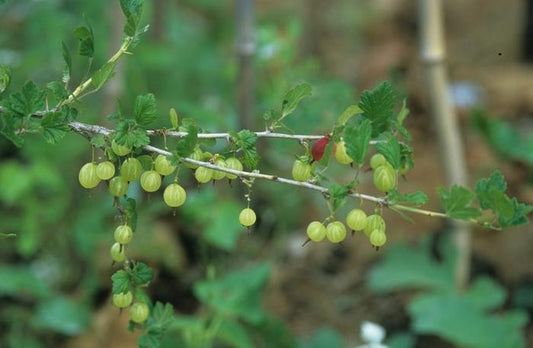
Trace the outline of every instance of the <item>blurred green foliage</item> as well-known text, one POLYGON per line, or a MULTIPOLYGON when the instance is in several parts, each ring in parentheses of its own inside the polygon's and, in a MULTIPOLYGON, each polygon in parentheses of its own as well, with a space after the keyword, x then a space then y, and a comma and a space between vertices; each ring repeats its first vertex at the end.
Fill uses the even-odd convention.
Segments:
POLYGON ((386 254, 382 262, 373 269, 369 276, 368 286, 375 292, 385 293, 415 289, 422 291, 408 303, 407 309, 412 319, 411 328, 416 334, 435 334, 457 345, 484 348, 509 347, 526 347, 522 331, 528 320, 527 312, 520 310, 511 310, 504 312, 499 309, 504 303, 507 295, 505 289, 488 277, 482 276, 475 279, 467 291, 461 292, 456 289, 454 279, 456 252, 448 238, 443 238, 438 246, 440 261, 431 256, 431 239, 426 237, 418 247, 411 247, 404 244, 395 245, 386 254))
POLYGON ((529 133, 507 121, 490 116, 486 113, 479 110, 473 111, 472 119, 475 129, 480 133, 491 148, 493 152, 505 159, 509 159, 527 164, 529 166, 533 166, 533 136, 529 133))

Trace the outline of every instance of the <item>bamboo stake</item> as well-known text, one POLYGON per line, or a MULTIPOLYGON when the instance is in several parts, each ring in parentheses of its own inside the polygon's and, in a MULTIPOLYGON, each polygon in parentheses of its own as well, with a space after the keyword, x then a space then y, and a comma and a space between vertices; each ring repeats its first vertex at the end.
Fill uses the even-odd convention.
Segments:
MULTIPOLYGON (((419 0, 420 48, 420 56, 424 65, 430 102, 438 135, 441 158, 444 168, 447 185, 455 184, 466 185, 468 181, 462 141, 456 117, 448 90, 448 81, 445 63, 445 50, 442 5, 441 0, 419 0)), ((457 250, 457 260, 455 272, 456 283, 459 290, 464 290, 468 284, 470 269, 471 247, 471 232, 467 224, 461 222, 453 221, 451 226, 454 231, 457 250)))

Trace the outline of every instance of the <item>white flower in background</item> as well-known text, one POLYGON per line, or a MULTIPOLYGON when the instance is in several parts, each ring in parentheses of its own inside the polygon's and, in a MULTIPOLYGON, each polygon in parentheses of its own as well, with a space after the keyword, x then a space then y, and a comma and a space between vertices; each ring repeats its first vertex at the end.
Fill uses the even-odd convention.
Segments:
POLYGON ((361 325, 361 339, 367 343, 356 348, 389 348, 385 345, 381 343, 385 338, 386 333, 384 328, 377 324, 368 321, 364 321, 361 325))

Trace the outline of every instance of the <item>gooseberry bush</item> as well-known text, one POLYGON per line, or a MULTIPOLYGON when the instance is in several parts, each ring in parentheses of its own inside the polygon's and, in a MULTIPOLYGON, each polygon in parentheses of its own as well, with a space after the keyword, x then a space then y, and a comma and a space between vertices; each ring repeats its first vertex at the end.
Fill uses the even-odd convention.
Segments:
MULTIPOLYGON (((69 132, 77 133, 89 141, 91 148, 87 162, 79 169, 78 180, 83 189, 90 190, 100 185, 106 186, 122 221, 111 229, 114 241, 110 246, 110 259, 118 268, 112 276, 112 302, 119 310, 128 310, 131 329, 141 329, 146 332, 140 339, 140 346, 156 346, 172 315, 170 304, 152 303, 143 289, 153 280, 153 271, 147 264, 128 258, 128 247, 135 239, 137 214, 135 199, 127 194, 130 184, 137 181, 142 189, 174 210, 187 203, 187 189, 180 181, 181 172, 191 170, 199 185, 222 180, 241 182, 245 188, 242 211, 235 217, 245 229, 252 229, 261 213, 253 210, 253 187, 258 179, 316 191, 324 197, 329 213, 306 226, 307 242, 321 242, 342 243, 348 236, 348 231, 366 236, 370 246, 379 249, 386 244, 389 231, 382 215, 383 209, 391 209, 410 221, 409 213, 462 220, 488 228, 497 229, 527 223, 527 215, 533 208, 506 195, 506 183, 501 173, 497 172, 479 180, 473 189, 455 185, 449 188, 437 188, 444 211, 438 212, 422 209, 428 199, 424 192, 402 192, 399 178, 408 175, 414 164, 410 133, 403 125, 409 111, 405 100, 400 104, 391 84, 385 81, 362 93, 357 104, 348 106, 326 134, 310 135, 295 134, 284 122, 305 98, 312 94, 312 87, 306 83, 296 85, 283 96, 280 106, 266 111, 263 116, 265 127, 262 131, 245 130, 211 133, 202 129, 193 118, 180 118, 174 107, 168 111, 168 128, 155 129, 151 127, 160 117, 155 96, 149 93, 136 97, 132 114, 127 114, 120 108, 106 119, 114 124, 113 128, 84 123, 77 106, 84 97, 97 91, 112 77, 117 61, 132 51, 149 27, 141 25, 143 2, 139 0, 119 0, 125 17, 124 36, 120 49, 105 63, 71 90, 72 65, 70 49, 63 43, 64 69, 60 80, 50 82, 43 88, 30 81, 24 84, 20 91, 6 92, 10 78, 8 67, 0 67, 0 133, 17 146, 23 146, 24 137, 39 134, 49 143, 56 144, 69 132), (291 173, 263 173, 256 145, 258 138, 267 138, 273 141, 285 139, 296 141, 302 145, 302 153, 279 155, 295 156, 291 173), (333 160, 342 165, 351 178, 347 183, 335 179, 328 170, 333 160), (372 176, 374 186, 381 194, 377 196, 359 192, 359 184, 363 176, 372 176), (214 151, 217 139, 225 140, 228 146, 222 151, 214 151), (345 217, 337 212, 346 204, 353 208, 345 217), (155 146, 157 137, 162 140, 163 147, 155 146)), ((81 26, 73 33, 79 41, 78 54, 92 58, 94 41, 92 29, 88 26, 81 26)))

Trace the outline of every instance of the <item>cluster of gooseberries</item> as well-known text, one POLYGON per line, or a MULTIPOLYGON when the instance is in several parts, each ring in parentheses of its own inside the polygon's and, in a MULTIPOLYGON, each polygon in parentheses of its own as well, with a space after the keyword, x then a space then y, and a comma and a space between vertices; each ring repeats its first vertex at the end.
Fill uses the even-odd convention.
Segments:
MULTIPOLYGON (((121 164, 119 170, 119 175, 115 176, 116 171, 114 163, 108 160, 97 164, 93 162, 86 163, 80 170, 78 178, 80 183, 84 188, 89 189, 95 188, 102 181, 109 181, 109 191, 112 196, 116 197, 120 197, 125 195, 131 182, 139 180, 141 188, 147 192, 156 192, 161 187, 162 181, 162 176, 166 176, 171 174, 177 169, 169 163, 166 156, 158 155, 153 162, 151 169, 143 172, 143 168, 140 160, 134 157, 127 157, 121 164)), ((171 207, 179 207, 186 201, 186 192, 176 181, 167 186, 164 191, 163 197, 166 204, 171 207)), ((113 140, 111 144, 111 148, 116 155, 120 157, 129 155, 132 151, 131 147, 120 145, 113 140)))
MULTIPOLYGON (((112 300, 114 305, 122 310, 123 309, 129 307, 130 320, 136 323, 142 323, 147 320, 149 313, 149 307, 145 302, 139 301, 134 301, 132 291, 128 291, 122 293, 114 294, 112 300)), ((114 238, 115 242, 111 247, 110 252, 113 262, 122 262, 126 259, 125 246, 130 243, 133 238, 133 229, 126 223, 118 226, 114 232, 114 238)))
MULTIPOLYGON (((125 159, 121 164, 119 170, 119 175, 115 176, 116 169, 114 163, 108 160, 100 163, 90 162, 82 166, 79 173, 79 181, 82 186, 87 189, 95 188, 102 181, 109 181, 109 193, 115 197, 120 197, 125 195, 131 182, 138 180, 143 190, 151 193, 159 190, 162 183, 162 176, 168 176, 176 171, 176 167, 172 165, 164 155, 158 155, 152 162, 152 169, 144 171, 140 160, 132 156, 125 159)), ((221 167, 240 171, 244 170, 240 160, 234 157, 225 158, 219 154, 212 155, 209 151, 204 153, 198 145, 188 157, 198 161, 207 161, 221 167)), ((224 178, 231 180, 237 179, 237 175, 189 163, 185 163, 186 167, 194 170, 194 176, 198 183, 206 183, 213 180, 220 180, 224 178)), ((164 189, 163 200, 170 207, 178 207, 184 204, 187 196, 184 188, 178 184, 177 175, 175 180, 164 189)), ((255 213, 249 206, 242 210, 239 216, 240 223, 246 227, 252 226, 257 219, 255 213)), ((114 139, 111 143, 111 150, 119 157, 129 156, 132 151, 131 147, 117 144, 114 139)), ((119 262, 125 257, 122 253, 124 243, 117 242, 113 247, 116 256, 113 260, 119 262)), ((249 193, 247 197, 249 203, 249 193)))
MULTIPOLYGON (((374 186, 380 191, 386 193, 396 187, 397 181, 397 172, 381 153, 371 156, 370 165, 374 171, 373 178, 374 186)), ((312 177, 313 173, 313 169, 309 159, 306 155, 295 159, 292 169, 292 176, 295 181, 304 182, 309 181, 312 177)), ((341 140, 334 145, 334 157, 340 164, 351 165, 354 160, 347 154, 346 149, 345 142, 341 140)), ((311 150, 312 161, 319 161, 323 156, 325 147, 329 142, 329 137, 325 137, 315 142, 311 150)), ((404 175, 407 168, 403 168, 399 173, 404 175)))
MULTIPOLYGON (((386 243, 387 239, 385 232, 386 226, 384 219, 379 215, 375 214, 367 216, 363 210, 359 209, 352 209, 348 214, 346 218, 346 224, 352 231, 352 233, 356 231, 363 231, 366 237, 368 237, 370 242, 374 247, 378 248, 382 246, 386 243)), ((340 243, 345 239, 347 234, 345 225, 340 221, 335 221, 329 222, 326 227, 323 222, 317 221, 313 221, 308 226, 306 231, 309 239, 314 242, 319 242, 326 238, 333 243, 340 243)))
MULTIPOLYGON (((356 231, 363 231, 365 235, 369 240, 372 246, 378 248, 384 245, 387 241, 387 237, 385 232, 386 226, 384 219, 378 214, 368 215, 361 209, 352 209, 348 214, 346 218, 346 225, 352 230, 352 234, 356 231)), ((340 221, 332 221, 325 225, 326 222, 333 219, 332 215, 323 222, 317 221, 312 221, 308 226, 306 232, 309 240, 315 242, 320 242, 326 238, 333 243, 340 243, 345 239, 347 234, 345 225, 340 221)), ((372 156, 370 162, 370 166, 373 170, 373 182, 376 189, 382 192, 388 192, 396 187, 397 183, 397 172, 381 153, 372 156)), ((294 163, 292 173, 294 180, 299 181, 308 181, 312 175, 312 168, 310 164, 301 159, 297 159, 294 163)), ((345 142, 341 141, 334 146, 334 156, 337 161, 342 164, 352 164, 353 160, 346 152, 345 142)), ((312 155, 314 160, 320 160, 323 154, 323 149, 329 141, 329 138, 323 138, 316 143, 312 150, 312 155)))

